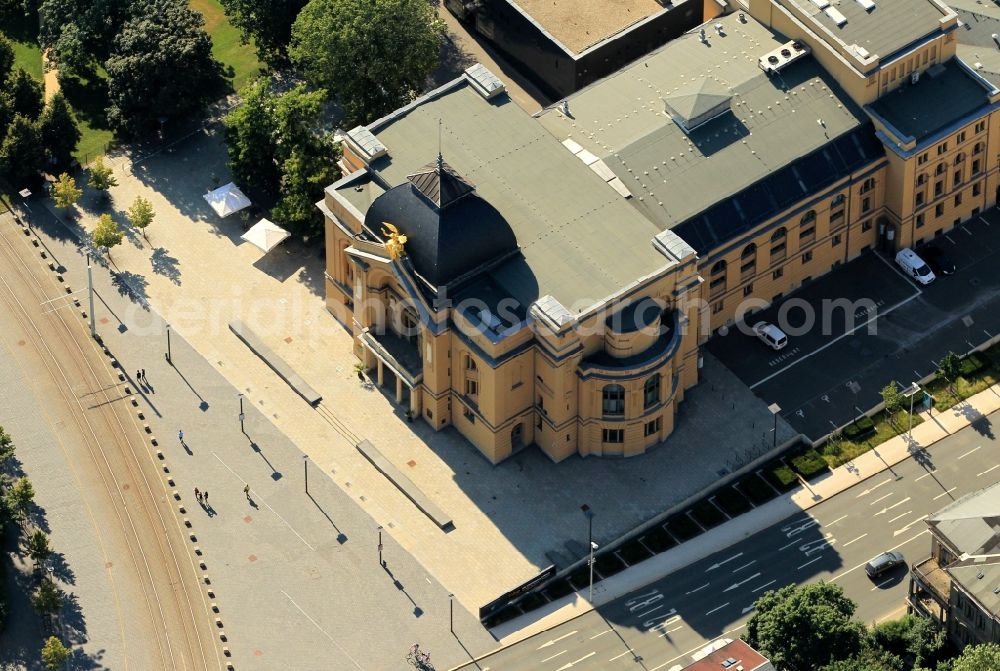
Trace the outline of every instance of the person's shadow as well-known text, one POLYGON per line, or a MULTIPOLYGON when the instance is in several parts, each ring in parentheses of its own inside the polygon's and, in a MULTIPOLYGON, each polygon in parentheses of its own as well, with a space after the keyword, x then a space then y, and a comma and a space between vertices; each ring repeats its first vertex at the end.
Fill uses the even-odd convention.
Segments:
POLYGON ((206 513, 209 518, 213 517, 217 515, 217 511, 208 503, 203 501, 200 504, 202 508, 206 513))
POLYGON ((251 507, 252 507, 256 510, 260 510, 258 505, 253 498, 249 495, 247 495, 247 500, 251 507))

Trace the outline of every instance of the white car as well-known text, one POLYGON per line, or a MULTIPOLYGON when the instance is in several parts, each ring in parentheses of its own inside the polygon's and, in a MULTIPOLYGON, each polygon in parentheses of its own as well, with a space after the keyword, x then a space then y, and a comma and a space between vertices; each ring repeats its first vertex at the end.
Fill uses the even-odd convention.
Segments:
POLYGON ((776 326, 768 322, 760 322, 753 326, 754 332, 759 339, 774 350, 781 350, 787 345, 788 339, 785 333, 776 326))
POLYGON ((895 257, 895 261, 906 274, 911 277, 919 283, 925 285, 929 284, 936 279, 935 274, 923 259, 911 249, 906 248, 899 251, 895 257))

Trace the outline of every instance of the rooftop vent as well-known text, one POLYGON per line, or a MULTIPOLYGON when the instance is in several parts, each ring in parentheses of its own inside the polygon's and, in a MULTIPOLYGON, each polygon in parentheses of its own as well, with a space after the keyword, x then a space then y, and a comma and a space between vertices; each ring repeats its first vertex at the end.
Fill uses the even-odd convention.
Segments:
POLYGON ((780 47, 760 57, 758 61, 759 67, 767 73, 771 74, 781 70, 791 63, 803 57, 809 53, 808 47, 800 42, 792 40, 788 42, 780 47))
POLYGON ((830 4, 828 0, 811 0, 815 6, 816 5, 820 10, 827 8, 830 4))
POLYGON ((467 75, 475 90, 486 99, 490 99, 506 91, 504 83, 482 64, 477 63, 465 70, 465 74, 467 75))
POLYGON ((731 110, 731 102, 732 96, 728 89, 710 79, 704 79, 684 86, 663 99, 665 104, 666 111, 677 124, 687 133, 715 118, 731 110))
POLYGON ((982 571, 977 571, 976 575, 977 579, 983 579, 985 575, 982 571))
POLYGON ((347 138, 349 146, 364 160, 367 162, 386 155, 387 149, 366 126, 358 126, 347 132, 347 138))
POLYGON ((822 11, 839 27, 843 27, 848 21, 847 19, 839 10, 832 6, 828 6, 822 11))
POLYGON ((735 658, 731 657, 726 659, 722 662, 722 666, 724 669, 728 669, 733 666, 737 664, 738 660, 735 658))
POLYGON ((870 12, 874 10, 876 6, 873 0, 857 0, 858 4, 867 12, 871 13, 870 12))
POLYGON ((720 36, 724 36, 724 27, 722 23, 716 23, 715 22, 714 27, 716 31, 720 36))

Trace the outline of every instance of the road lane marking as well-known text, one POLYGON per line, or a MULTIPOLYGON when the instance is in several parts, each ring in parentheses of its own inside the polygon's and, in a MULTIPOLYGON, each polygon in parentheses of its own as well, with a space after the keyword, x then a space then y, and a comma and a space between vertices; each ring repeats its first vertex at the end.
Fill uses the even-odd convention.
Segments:
POLYGON ((596 655, 596 651, 593 651, 580 658, 561 667, 557 671, 563 671, 572 667, 582 661, 587 659, 592 656, 596 655))
POLYGON ((614 630, 611 628, 608 629, 603 631, 590 637, 590 640, 593 640, 607 633, 609 633, 614 630))
POLYGON ((842 547, 845 547, 867 536, 868 534, 869 533, 864 533, 856 538, 844 543, 842 547))
POLYGON ((934 499, 931 500, 936 500, 945 496, 949 494, 957 489, 957 486, 956 486, 932 498, 934 499))
POLYGON ((710 583, 705 583, 705 584, 695 589, 686 592, 686 595, 690 595, 708 587, 710 583))
POLYGON ((304 616, 322 633, 354 664, 354 666, 363 671, 363 667, 324 629, 307 613, 282 589, 281 592, 298 611, 304 616))
POLYGON ((756 563, 756 560, 751 560, 751 561, 733 570, 732 572, 735 573, 756 563))
POLYGON ((776 580, 772 580, 751 591, 751 593, 756 593, 773 584, 777 581, 776 580))
POLYGON ((754 610, 756 605, 752 604, 746 607, 744 607, 741 611, 741 615, 745 615, 749 612, 754 610))
POLYGON ((883 587, 893 581, 896 578, 889 578, 887 579, 881 583, 879 583, 874 586, 870 589, 870 591, 874 591, 883 587))
POLYGON ((872 492, 876 489, 880 487, 893 481, 893 478, 886 478, 886 479, 856 495, 856 498, 859 498, 868 494, 872 492))
POLYGON ((569 651, 567 650, 563 650, 545 659, 541 660, 543 663, 551 660, 569 651))
POLYGON ((937 469, 930 471, 916 478, 915 481, 918 481, 922 479, 930 476, 937 471, 935 470, 937 469))
POLYGON ((849 516, 847 515, 843 515, 843 516, 825 524, 824 526, 831 526, 844 519, 849 516))
POLYGON ((962 459, 967 456, 968 456, 978 450, 983 446, 977 446, 977 447, 957 457, 957 459, 962 459))
POLYGON ((894 531, 893 536, 897 536, 908 531, 910 527, 919 522, 930 516, 926 514, 919 517, 908 524, 904 527, 898 530, 894 531))
POLYGON ((816 562, 823 558, 822 554, 821 556, 815 558, 798 567, 798 570, 800 570, 811 564, 816 562))
POLYGON ((667 630, 658 635, 658 637, 664 637, 669 634, 677 631, 683 628, 683 625, 681 625, 669 630, 667 630))
POLYGON ((883 500, 892 496, 894 494, 891 492, 869 503, 871 504, 868 505, 874 505, 883 500))
POLYGON ((705 616, 709 615, 722 609, 729 605, 730 605, 728 601, 727 603, 721 605, 705 613, 705 616))
POLYGON ((997 464, 986 470, 977 474, 977 477, 980 476, 984 475, 998 468, 1000 468, 1000 464, 997 464))
POLYGON ((723 592, 727 592, 737 588, 746 583, 756 579, 762 574, 759 572, 751 576, 724 589, 723 592))
POLYGON ((744 552, 740 552, 726 559, 716 563, 709 567, 705 572, 708 572, 716 569, 727 563, 736 559, 742 556, 744 552))
POLYGON ((622 653, 608 660, 610 662, 614 661, 634 651, 631 647, 629 649, 622 653))
POLYGON ((779 552, 787 549, 799 543, 799 540, 793 540, 793 541, 778 549, 779 552))
POLYGON ((897 517, 888 520, 887 523, 891 523, 907 515, 912 513, 912 510, 897 516, 897 517))
POLYGON ((666 604, 662 604, 647 611, 636 616, 640 620, 644 618, 648 615, 666 606, 666 604))
MULTIPOLYGON (((834 582, 845 576, 853 571, 866 565, 868 562, 866 561, 846 570, 834 577, 830 579, 830 582, 834 582)), ((885 551, 892 551, 901 547, 927 533, 928 533, 927 528, 919 533, 908 539, 885 551)), ((916 522, 920 520, 915 520, 911 525, 916 522)))
POLYGON ((559 641, 564 639, 577 633, 577 629, 573 631, 559 637, 548 641, 537 648, 539 650, 552 645, 559 641))
POLYGON ((900 501, 890 506, 884 508, 878 512, 874 513, 874 516, 876 516, 884 514, 896 507, 902 505, 912 499, 910 497, 906 497, 900 501))

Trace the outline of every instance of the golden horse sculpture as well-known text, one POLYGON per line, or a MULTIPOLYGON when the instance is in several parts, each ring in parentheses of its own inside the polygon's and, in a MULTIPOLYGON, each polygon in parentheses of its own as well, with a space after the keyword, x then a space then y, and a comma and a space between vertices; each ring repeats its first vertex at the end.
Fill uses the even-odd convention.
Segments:
POLYGON ((387 222, 383 222, 382 235, 389 239, 386 243, 386 247, 390 255, 391 259, 396 260, 402 256, 404 252, 404 246, 408 239, 405 234, 401 234, 393 224, 387 222))

